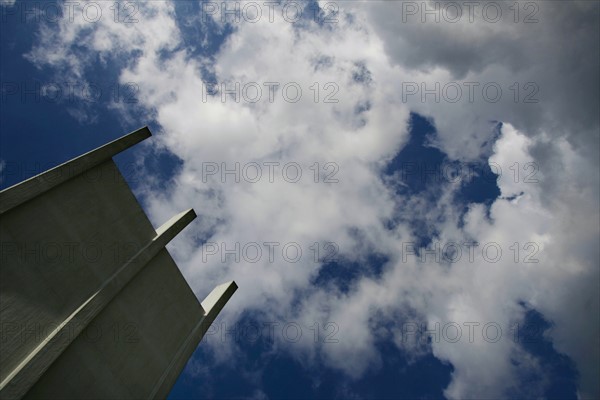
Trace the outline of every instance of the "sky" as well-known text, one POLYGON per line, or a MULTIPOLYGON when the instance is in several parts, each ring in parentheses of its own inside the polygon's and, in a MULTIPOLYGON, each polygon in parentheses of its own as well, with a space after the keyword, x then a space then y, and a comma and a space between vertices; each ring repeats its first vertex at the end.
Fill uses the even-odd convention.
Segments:
POLYGON ((507 398, 592 399, 600 397, 600 260, 599 3, 594 1, 280 1, 85 1, 71 2, 2 0, 0 7, 0 188, 8 187, 147 124, 154 136, 115 157, 115 161, 155 227, 182 211, 193 207, 199 217, 166 247, 201 301, 215 285, 234 279, 239 288, 206 334, 171 391, 169 398, 403 398, 492 399, 507 398))

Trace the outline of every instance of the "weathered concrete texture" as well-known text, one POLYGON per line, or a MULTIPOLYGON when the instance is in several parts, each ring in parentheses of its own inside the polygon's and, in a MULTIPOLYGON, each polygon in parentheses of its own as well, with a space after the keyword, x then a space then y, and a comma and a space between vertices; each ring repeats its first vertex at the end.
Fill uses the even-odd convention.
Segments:
POLYGON ((0 227, 0 320, 1 324, 0 361, 0 398, 153 398, 166 396, 186 362, 211 323, 237 287, 233 281, 215 288, 201 306, 164 246, 196 216, 192 209, 179 214, 155 231, 111 158, 114 154, 150 135, 144 128, 38 176, 0 192, 0 200, 10 199, 9 204, 2 207, 0 227))

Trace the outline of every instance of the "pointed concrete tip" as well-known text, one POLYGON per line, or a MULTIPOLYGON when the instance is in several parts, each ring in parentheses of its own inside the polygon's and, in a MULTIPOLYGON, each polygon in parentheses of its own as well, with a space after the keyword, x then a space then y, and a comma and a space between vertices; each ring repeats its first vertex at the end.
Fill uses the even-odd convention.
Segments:
POLYGON ((156 229, 156 239, 162 235, 169 230, 173 230, 175 235, 185 228, 188 224, 196 218, 196 214, 193 209, 189 209, 171 217, 167 222, 163 223, 160 227, 156 229))
POLYGON ((231 280, 233 281, 228 281, 218 285, 217 287, 221 287, 232 286, 232 289, 237 289, 238 287, 238 286, 235 281, 231 280))
POLYGON ((126 136, 133 135, 133 134, 138 135, 141 137, 148 138, 151 136, 152 136, 152 132, 150 132, 150 128, 148 128, 148 125, 147 125, 142 126, 142 127, 130 132, 127 134, 122 136, 122 137, 126 136))
POLYGON ((202 308, 205 310, 205 315, 212 315, 213 319, 217 315, 233 294, 238 288, 237 284, 233 280, 222 284, 217 285, 201 303, 202 308))

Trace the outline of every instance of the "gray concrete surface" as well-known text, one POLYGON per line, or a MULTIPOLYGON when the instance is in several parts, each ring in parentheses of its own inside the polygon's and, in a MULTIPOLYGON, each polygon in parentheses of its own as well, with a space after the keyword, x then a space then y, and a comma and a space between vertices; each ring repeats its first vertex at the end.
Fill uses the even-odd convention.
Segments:
POLYGON ((0 192, 0 317, 0 398, 161 398, 166 396, 205 332, 237 287, 234 282, 217 286, 201 305, 164 246, 196 216, 192 209, 174 217, 155 231, 112 160, 112 156, 151 135, 147 128, 143 128, 40 175, 0 192))

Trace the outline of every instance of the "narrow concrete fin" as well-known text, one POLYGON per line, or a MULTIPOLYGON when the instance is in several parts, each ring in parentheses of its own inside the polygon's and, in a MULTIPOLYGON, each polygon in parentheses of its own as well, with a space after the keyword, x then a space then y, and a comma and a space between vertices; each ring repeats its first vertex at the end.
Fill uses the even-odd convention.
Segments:
POLYGON ((170 229, 178 229, 175 233, 169 240, 169 241, 182 230, 192 221, 197 217, 197 216, 194 210, 191 208, 174 216, 158 228, 157 227, 156 232, 157 238, 163 236, 166 231, 170 229))
POLYGON ((151 133, 148 127, 143 127, 95 149, 53 168, 10 187, 0 191, 0 214, 4 213, 68 180, 73 178, 111 158, 117 154, 151 136, 151 133))
POLYGON ((219 285, 214 288, 211 292, 201 303, 202 306, 205 311, 206 316, 212 315, 216 316, 221 310, 237 289, 238 287, 235 281, 230 281, 219 285))
POLYGON ((201 304, 206 313, 197 323, 177 352, 150 394, 149 399, 162 399, 167 397, 177 378, 185 366, 189 359, 218 314, 239 286, 233 281, 216 286, 201 304))

